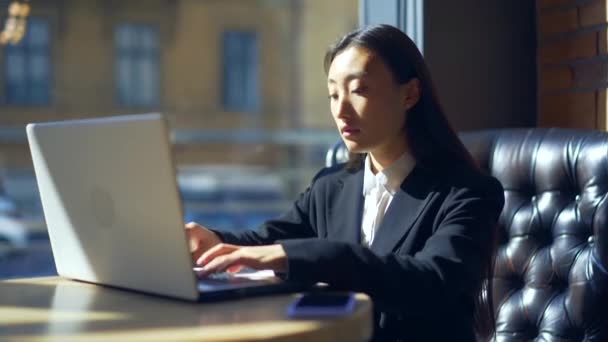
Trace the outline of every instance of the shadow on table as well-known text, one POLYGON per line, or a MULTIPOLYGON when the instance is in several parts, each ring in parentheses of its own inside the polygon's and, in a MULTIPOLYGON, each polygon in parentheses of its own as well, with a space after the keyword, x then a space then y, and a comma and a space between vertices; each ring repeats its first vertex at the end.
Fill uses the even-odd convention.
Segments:
POLYGON ((291 299, 287 296, 269 296, 249 298, 244 300, 202 304, 170 299, 72 281, 47 280, 41 279, 35 285, 22 280, 4 282, 1 286, 2 297, 0 301, 0 335, 25 338, 42 334, 65 335, 85 332, 89 334, 109 332, 137 332, 145 334, 147 330, 189 330, 193 328, 223 329, 230 325, 239 324, 241 329, 249 325, 254 326, 284 319, 284 310, 276 310, 277 305, 285 308, 291 299), (272 301, 275 305, 267 305, 272 301))

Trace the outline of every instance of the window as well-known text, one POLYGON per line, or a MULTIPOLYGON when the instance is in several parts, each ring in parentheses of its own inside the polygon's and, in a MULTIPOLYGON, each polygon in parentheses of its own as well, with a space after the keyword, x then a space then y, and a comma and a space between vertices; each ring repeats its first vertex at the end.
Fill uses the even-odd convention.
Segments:
POLYGON ((361 0, 359 3, 359 19, 361 26, 384 23, 398 27, 408 35, 415 43, 421 52, 423 52, 423 42, 424 34, 423 30, 424 24, 424 4, 422 0, 390 0, 381 2, 368 0, 361 0))
POLYGON ((114 38, 115 42, 116 59, 115 76, 118 103, 123 106, 134 107, 134 106, 145 107, 157 106, 159 102, 159 54, 158 33, 156 28, 150 25, 136 24, 122 24, 117 27, 114 38))
MULTIPOLYGON (((283 0, 261 1, 226 0, 218 1, 104 1, 114 4, 104 10, 83 11, 83 6, 103 3, 95 0, 78 1, 82 6, 60 5, 66 1, 37 1, 30 1, 34 12, 41 13, 48 25, 47 49, 35 54, 49 57, 46 79, 38 77, 40 68, 28 62, 32 53, 28 38, 22 47, 12 50, 11 58, 20 57, 8 67, 4 46, 0 46, 0 141, 0 188, 0 278, 57 275, 32 164, 23 164, 31 158, 21 123, 145 112, 163 112, 168 119, 176 178, 185 221, 197 221, 209 227, 234 231, 254 228, 262 221, 274 218, 288 210, 324 164, 325 150, 341 139, 331 117, 322 62, 327 45, 356 26, 359 0, 303 1, 283 0), (48 83, 49 104, 44 107, 5 106, 8 79, 30 93, 41 80, 48 83), (82 74, 91 68, 95 68, 91 75, 82 74), (96 46, 93 50, 87 49, 91 42, 96 46), (6 70, 14 73, 8 78, 6 70)), ((30 34, 41 30, 40 21, 31 20, 30 34)), ((0 0, 0 15, 10 2, 0 0)))
POLYGON ((257 111, 259 104, 258 77, 259 72, 258 57, 258 42, 256 33, 249 31, 225 31, 222 38, 223 70, 222 98, 224 109, 230 111, 252 112, 257 111))
POLYGON ((21 42, 16 45, 7 45, 4 50, 5 54, 4 59, 5 63, 5 94, 6 104, 17 105, 47 105, 50 101, 50 70, 49 25, 46 20, 38 18, 31 18, 28 21, 25 35, 21 42))

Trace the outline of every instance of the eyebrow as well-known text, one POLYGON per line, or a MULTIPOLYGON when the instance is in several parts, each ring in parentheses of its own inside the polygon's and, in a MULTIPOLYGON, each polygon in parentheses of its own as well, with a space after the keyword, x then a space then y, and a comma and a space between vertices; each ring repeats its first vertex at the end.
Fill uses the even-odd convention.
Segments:
MULTIPOLYGON (((367 75, 369 73, 365 71, 358 71, 360 72, 355 72, 347 75, 344 79, 345 82, 348 82, 352 80, 353 79, 361 78, 367 75)), ((336 81, 332 79, 328 79, 328 83, 333 84, 337 83, 336 82, 336 81)))

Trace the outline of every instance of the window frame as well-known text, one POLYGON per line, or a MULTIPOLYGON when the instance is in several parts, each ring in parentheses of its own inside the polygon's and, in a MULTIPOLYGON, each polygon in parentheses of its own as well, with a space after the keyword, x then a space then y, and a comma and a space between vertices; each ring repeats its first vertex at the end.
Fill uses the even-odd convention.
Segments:
POLYGON ((122 108, 156 108, 161 106, 161 63, 160 30, 157 24, 124 21, 115 25, 113 32, 114 64, 114 77, 115 103, 122 108), (153 72, 152 76, 151 94, 149 99, 145 99, 144 91, 146 91, 144 79, 141 69, 143 63, 151 63, 153 72), (123 30, 128 30, 129 34, 134 36, 130 42, 131 46, 121 46, 119 34, 123 30), (127 71, 130 75, 130 81, 126 86, 122 84, 121 71, 121 63, 126 62, 129 66, 127 71), (142 37, 149 34, 152 36, 152 46, 142 46, 142 37))
POLYGON ((221 57, 221 106, 224 111, 232 112, 259 113, 261 99, 260 94, 260 65, 259 61, 260 57, 259 34, 256 30, 236 29, 226 29, 221 34, 221 45, 220 49, 221 57), (238 88, 237 93, 233 91, 238 88))
POLYGON ((3 81, 4 91, 3 105, 16 106, 40 107, 52 105, 52 94, 51 90, 53 73, 52 54, 51 43, 52 45, 52 33, 50 21, 46 18, 42 17, 30 17, 26 24, 26 32, 22 40, 16 45, 8 45, 4 46, 3 51, 4 77, 3 81), (23 67, 21 79, 16 80, 11 77, 11 69, 15 69, 15 65, 10 65, 13 55, 21 59, 21 66, 23 67), (33 44, 31 35, 32 27, 40 26, 44 31, 45 40, 38 44, 33 44), (44 75, 39 78, 32 74, 32 70, 36 70, 31 65, 34 59, 40 57, 44 66, 42 73, 44 75), (38 95, 36 89, 38 87, 39 94, 38 95), (15 94, 20 91, 21 95, 15 94))

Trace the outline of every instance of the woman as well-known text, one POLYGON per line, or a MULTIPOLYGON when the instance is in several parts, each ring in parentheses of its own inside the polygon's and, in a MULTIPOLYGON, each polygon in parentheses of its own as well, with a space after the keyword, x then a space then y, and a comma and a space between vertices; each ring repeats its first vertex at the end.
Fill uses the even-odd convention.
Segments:
POLYGON ((490 262, 493 230, 504 203, 503 189, 497 180, 480 172, 446 120, 434 92, 428 71, 414 43, 401 31, 391 26, 380 25, 357 30, 348 34, 327 52, 325 60, 331 113, 350 155, 349 163, 321 170, 307 190, 301 194, 290 211, 278 219, 266 222, 256 231, 230 233, 213 231, 194 223, 187 225, 193 257, 205 274, 245 266, 282 272, 290 280, 328 283, 338 289, 367 292, 373 300, 376 310, 374 338, 378 340, 437 341, 472 341, 476 339, 474 327, 480 290, 490 262))

